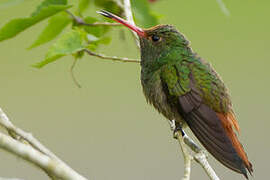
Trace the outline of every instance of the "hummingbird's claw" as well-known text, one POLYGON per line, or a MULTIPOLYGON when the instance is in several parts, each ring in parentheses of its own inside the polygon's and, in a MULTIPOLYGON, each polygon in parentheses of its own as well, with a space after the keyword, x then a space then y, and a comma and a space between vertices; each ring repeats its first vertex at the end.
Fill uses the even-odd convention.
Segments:
POLYGON ((186 135, 181 126, 178 124, 173 132, 173 136, 176 140, 178 135, 177 133, 180 131, 181 131, 182 138, 183 137, 186 135))
POLYGON ((185 134, 185 133, 182 128, 180 124, 175 122, 175 120, 170 120, 168 121, 170 126, 170 127, 173 132, 173 136, 176 140, 177 138, 177 132, 181 131, 181 134, 184 138, 185 134))
POLYGON ((176 125, 175 120, 168 120, 170 127, 172 131, 175 131, 176 127, 176 125))

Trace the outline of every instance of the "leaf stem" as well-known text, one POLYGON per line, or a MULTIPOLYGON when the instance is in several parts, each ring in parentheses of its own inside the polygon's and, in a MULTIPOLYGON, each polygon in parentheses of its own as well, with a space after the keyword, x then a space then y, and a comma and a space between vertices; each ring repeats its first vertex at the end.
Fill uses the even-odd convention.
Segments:
POLYGON ((123 57, 125 58, 114 56, 109 56, 102 54, 95 53, 89 50, 90 49, 85 49, 84 51, 90 55, 93 56, 98 57, 102 59, 115 61, 124 62, 139 63, 140 63, 140 61, 136 59, 131 59, 127 58, 123 57))
POLYGON ((71 77, 73 81, 78 88, 81 88, 81 86, 77 79, 76 78, 74 74, 74 69, 77 63, 78 59, 74 59, 74 60, 71 66, 70 71, 71 77))

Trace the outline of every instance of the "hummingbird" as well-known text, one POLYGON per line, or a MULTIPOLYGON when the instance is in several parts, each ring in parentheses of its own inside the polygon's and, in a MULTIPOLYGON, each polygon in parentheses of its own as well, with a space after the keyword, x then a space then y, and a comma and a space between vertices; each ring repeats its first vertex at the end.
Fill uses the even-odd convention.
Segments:
POLYGON ((141 81, 143 92, 148 103, 154 106, 155 109, 166 117, 170 122, 174 121, 176 129, 180 129, 183 134, 185 132, 181 129, 188 126, 204 147, 221 163, 230 169, 238 173, 242 174, 248 179, 247 170, 252 175, 253 169, 245 151, 237 136, 240 130, 232 105, 231 99, 228 91, 222 79, 210 64, 193 51, 187 38, 172 25, 159 25, 146 29, 142 29, 107 11, 101 10, 98 13, 113 20, 122 24, 138 34, 140 44, 141 62, 140 60, 141 69, 141 81))

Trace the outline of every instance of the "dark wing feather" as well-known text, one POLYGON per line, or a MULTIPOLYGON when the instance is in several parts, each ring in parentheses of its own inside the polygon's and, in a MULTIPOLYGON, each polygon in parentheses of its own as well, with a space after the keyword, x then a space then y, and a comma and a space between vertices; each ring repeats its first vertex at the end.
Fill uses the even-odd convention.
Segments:
POLYGON ((172 108, 176 108, 180 115, 186 122, 195 135, 208 151, 219 161, 227 167, 239 173, 243 174, 247 177, 246 167, 252 173, 252 166, 249 162, 245 153, 232 128, 232 124, 238 130, 239 128, 236 120, 232 121, 227 119, 226 113, 229 112, 230 101, 224 84, 223 83, 209 66, 204 66, 201 64, 196 64, 200 70, 191 72, 189 65, 186 61, 182 61, 181 64, 163 66, 161 76, 163 89, 167 96, 167 99, 172 108), (193 74, 194 73, 200 78, 196 80, 193 74), (220 104, 223 108, 219 108, 220 104), (205 87, 207 91, 204 90, 205 87))
POLYGON ((198 139, 211 154, 219 161, 227 167, 239 173, 244 174, 247 178, 247 172, 242 159, 238 155, 231 141, 227 135, 222 125, 221 121, 217 115, 215 111, 205 104, 202 101, 200 97, 196 91, 192 90, 183 95, 178 98, 179 102, 179 112, 183 117, 186 122, 192 131, 198 139))

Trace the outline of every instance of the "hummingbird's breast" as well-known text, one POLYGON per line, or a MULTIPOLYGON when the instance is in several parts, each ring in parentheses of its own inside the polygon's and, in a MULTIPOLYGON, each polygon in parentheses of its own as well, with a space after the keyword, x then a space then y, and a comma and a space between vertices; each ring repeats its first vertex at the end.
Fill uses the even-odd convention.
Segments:
POLYGON ((168 97, 165 90, 164 89, 161 78, 161 70, 158 70, 154 72, 147 72, 147 70, 143 67, 142 66, 141 75, 141 85, 142 83, 143 92, 148 103, 149 103, 155 107, 158 111, 158 112, 163 114, 167 119, 171 120, 175 120, 182 123, 182 119, 179 114, 176 108, 169 102, 168 97))

